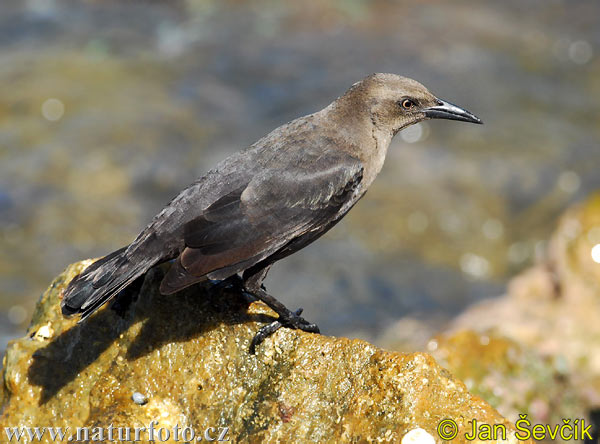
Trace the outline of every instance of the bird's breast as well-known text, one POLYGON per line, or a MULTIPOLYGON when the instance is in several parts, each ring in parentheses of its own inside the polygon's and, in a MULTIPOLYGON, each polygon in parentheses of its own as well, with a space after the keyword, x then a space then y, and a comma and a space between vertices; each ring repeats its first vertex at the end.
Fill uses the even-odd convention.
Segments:
POLYGON ((364 166, 364 170, 363 179, 361 184, 364 191, 370 186, 383 167, 392 136, 387 134, 379 134, 374 131, 370 149, 363 150, 363 155, 361 159, 364 166))

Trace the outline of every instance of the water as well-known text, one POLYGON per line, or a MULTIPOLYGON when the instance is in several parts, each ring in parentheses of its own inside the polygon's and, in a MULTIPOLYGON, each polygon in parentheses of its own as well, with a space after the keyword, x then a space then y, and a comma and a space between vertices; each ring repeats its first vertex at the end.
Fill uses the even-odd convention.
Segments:
POLYGON ((207 1, 101 3, 30 0, 4 3, 0 12, 0 311, 3 341, 22 334, 38 295, 69 262, 104 254, 127 243, 172 196, 225 156, 249 144, 282 123, 325 106, 350 85, 371 72, 393 72, 417 78, 439 96, 473 111, 485 121, 484 127, 453 122, 429 122, 396 137, 382 173, 366 197, 330 235, 274 267, 267 281, 268 289, 292 307, 303 306, 307 318, 318 323, 325 333, 371 338, 402 315, 436 319, 451 316, 473 301, 499 294, 507 278, 528 265, 541 252, 558 216, 568 205, 600 187, 598 101, 600 90, 600 30, 597 26, 600 4, 593 1, 420 2, 412 1, 255 2, 207 1))

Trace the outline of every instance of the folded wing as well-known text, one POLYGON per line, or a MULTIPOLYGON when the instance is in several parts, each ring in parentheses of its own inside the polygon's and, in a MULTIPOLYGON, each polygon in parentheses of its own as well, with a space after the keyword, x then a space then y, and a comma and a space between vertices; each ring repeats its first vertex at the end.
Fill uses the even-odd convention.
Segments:
POLYGON ((311 150, 299 151, 295 162, 265 168, 254 176, 247 185, 234 189, 216 200, 197 217, 186 224, 184 228, 185 247, 162 282, 161 291, 167 295, 203 279, 223 279, 248 268, 272 254, 293 240, 313 230, 318 230, 339 216, 356 195, 362 178, 362 165, 357 159, 340 150, 328 150, 321 148, 311 150))

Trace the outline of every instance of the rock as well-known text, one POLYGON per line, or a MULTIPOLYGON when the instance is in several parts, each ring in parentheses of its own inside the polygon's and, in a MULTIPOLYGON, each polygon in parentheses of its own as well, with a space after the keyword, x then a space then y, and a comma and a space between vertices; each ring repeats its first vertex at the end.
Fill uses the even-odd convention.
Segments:
POLYGON ((550 241, 546 257, 537 265, 519 275, 510 282, 507 294, 499 298, 487 300, 469 308, 454 321, 450 331, 457 331, 467 328, 475 330, 480 334, 490 334, 506 338, 532 350, 552 362, 559 372, 569 374, 580 397, 582 407, 593 409, 600 408, 600 312, 600 264, 594 261, 591 253, 595 245, 600 244, 600 193, 566 211, 550 241))
POLYGON ((431 324, 408 318, 401 319, 381 337, 380 343, 404 350, 427 350, 446 368, 466 383, 468 389, 485 399, 503 415, 513 421, 517 420, 519 414, 528 414, 532 423, 561 423, 562 418, 596 417, 600 410, 600 324, 597 320, 600 316, 600 265, 593 253, 600 243, 600 194, 596 194, 565 213, 551 239, 546 254, 537 265, 523 272, 511 281, 504 296, 485 300, 468 308, 450 323, 441 329, 443 333, 435 333, 431 324), (434 337, 427 342, 422 341, 428 334, 434 337))
POLYGON ((517 421, 520 414, 527 414, 531 424, 562 424, 562 418, 583 418, 587 416, 586 404, 576 388, 572 377, 564 363, 551 356, 543 355, 533 348, 489 331, 483 334, 468 330, 461 330, 436 336, 430 341, 427 348, 440 364, 466 383, 467 388, 487 401, 506 417, 513 421, 517 421))
MULTIPOLYGON (((77 427, 89 427, 91 435, 97 427, 143 427, 168 428, 175 443, 173 427, 191 427, 198 438, 208 430, 209 437, 227 429, 227 438, 234 442, 420 442, 441 441, 436 431, 438 423, 445 418, 455 419, 460 430, 453 442, 466 442, 464 435, 472 418, 481 423, 505 425, 509 431, 508 440, 516 443, 512 426, 484 401, 468 392, 464 384, 438 365, 430 355, 422 353, 402 354, 381 350, 363 341, 329 337, 282 329, 258 348, 256 356, 249 354, 248 348, 255 331, 273 315, 263 304, 250 302, 231 290, 211 290, 197 286, 172 296, 161 296, 156 289, 164 270, 157 267, 148 273, 137 300, 123 318, 105 307, 83 324, 61 317, 59 306, 60 296, 67 283, 91 261, 84 261, 71 266, 51 284, 39 301, 27 337, 10 342, 3 361, 0 428, 45 425, 68 427, 72 434, 77 427)), ((150 439, 142 433, 142 441, 150 439)))

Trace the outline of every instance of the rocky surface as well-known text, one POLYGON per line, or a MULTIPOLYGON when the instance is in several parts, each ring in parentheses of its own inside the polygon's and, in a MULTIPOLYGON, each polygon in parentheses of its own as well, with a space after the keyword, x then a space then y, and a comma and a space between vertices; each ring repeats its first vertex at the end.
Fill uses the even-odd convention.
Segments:
POLYGON ((148 427, 153 420, 156 428, 170 428, 173 443, 173 426, 190 427, 200 435, 209 427, 229 427, 227 437, 234 442, 400 442, 405 436, 407 441, 430 442, 431 437, 413 429, 423 429, 441 443, 435 428, 442 419, 454 418, 461 429, 454 442, 466 442, 464 435, 471 419, 490 424, 509 424, 498 413, 481 399, 470 394, 464 384, 438 365, 430 355, 422 353, 403 354, 384 351, 362 341, 314 335, 283 329, 259 347, 256 356, 248 353, 249 343, 257 328, 273 314, 261 303, 249 303, 245 298, 226 289, 218 291, 195 287, 174 296, 161 296, 156 289, 164 270, 157 268, 148 273, 137 301, 122 318, 106 307, 82 325, 71 319, 63 319, 59 311, 60 296, 67 283, 91 261, 84 261, 71 266, 54 281, 39 301, 26 337, 10 342, 3 362, 0 430, 7 426, 69 426, 72 432, 77 427, 148 427))
POLYGON ((562 418, 568 418, 573 422, 578 418, 588 418, 589 405, 582 397, 577 387, 570 368, 564 360, 559 357, 544 355, 534 348, 493 332, 480 333, 472 330, 461 330, 435 336, 428 344, 428 350, 443 367, 450 370, 465 383, 468 389, 482 397, 512 421, 517 421, 520 414, 527 414, 531 424, 562 424, 562 418))
POLYGON ((593 248, 600 244, 600 194, 596 194, 572 208, 563 215, 545 253, 537 265, 515 277, 510 283, 504 296, 486 300, 467 309, 437 334, 430 325, 411 319, 401 320, 383 336, 381 342, 392 348, 406 350, 426 349, 446 368, 466 383, 468 388, 485 399, 507 417, 515 421, 520 413, 527 413, 532 422, 545 423, 560 423, 562 418, 580 418, 598 410, 600 405, 600 265, 598 257, 592 255, 593 248))
POLYGON ((504 297, 483 302, 468 309, 453 322, 452 331, 469 328, 481 333, 486 332, 509 339, 525 347, 535 350, 542 356, 551 359, 559 372, 570 374, 584 405, 591 409, 600 407, 600 306, 600 264, 592 258, 592 249, 600 243, 600 194, 596 194, 568 211, 562 217, 550 242, 547 255, 540 263, 512 280, 504 297))

